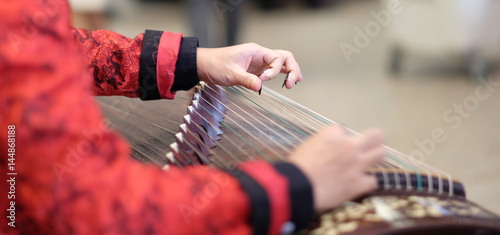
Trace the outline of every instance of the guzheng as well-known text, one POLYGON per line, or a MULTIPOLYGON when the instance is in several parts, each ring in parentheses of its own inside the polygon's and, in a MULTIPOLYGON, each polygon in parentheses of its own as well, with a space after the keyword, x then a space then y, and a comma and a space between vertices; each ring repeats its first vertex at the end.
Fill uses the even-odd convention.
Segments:
MULTIPOLYGON (((257 159, 272 161, 283 160, 298 145, 309 136, 325 126, 338 124, 292 101, 265 87, 261 96, 242 87, 220 87, 201 83, 192 90, 185 92, 178 92, 174 100, 143 101, 121 97, 98 97, 104 114, 111 125, 123 134, 133 147, 133 157, 148 164, 155 164, 166 169, 173 166, 182 167, 199 164, 209 164, 223 168, 228 168, 241 161, 257 159)), ((474 203, 467 200, 463 185, 449 175, 384 145, 388 154, 385 162, 376 166, 368 172, 378 179, 378 190, 357 200, 346 202, 333 210, 322 213, 307 233, 314 234, 357 234, 500 234, 500 217, 474 203)), ((360 134, 346 128, 352 136, 360 134)))

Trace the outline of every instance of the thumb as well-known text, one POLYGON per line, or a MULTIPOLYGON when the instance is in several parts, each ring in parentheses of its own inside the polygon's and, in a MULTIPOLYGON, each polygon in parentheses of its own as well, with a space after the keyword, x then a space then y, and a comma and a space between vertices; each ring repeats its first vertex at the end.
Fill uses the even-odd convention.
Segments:
POLYGON ((262 82, 256 75, 249 73, 246 72, 236 73, 236 79, 237 85, 239 85, 243 86, 248 89, 256 91, 258 91, 260 90, 262 85, 262 82))

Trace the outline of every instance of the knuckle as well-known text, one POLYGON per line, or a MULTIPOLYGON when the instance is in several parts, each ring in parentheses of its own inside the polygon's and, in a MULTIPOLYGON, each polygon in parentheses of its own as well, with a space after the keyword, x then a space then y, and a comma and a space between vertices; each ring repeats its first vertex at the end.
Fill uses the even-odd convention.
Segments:
POLYGON ((281 54, 285 56, 285 57, 289 57, 293 58, 293 56, 292 52, 285 50, 279 50, 281 54))
POLYGON ((242 49, 248 53, 253 54, 257 53, 261 50, 261 46, 255 43, 251 42, 252 43, 246 43, 241 45, 242 49))
POLYGON ((276 62, 283 63, 284 59, 283 55, 274 51, 273 55, 274 59, 276 62))
POLYGON ((243 44, 248 47, 255 48, 260 46, 256 43, 252 42, 248 43, 243 44))

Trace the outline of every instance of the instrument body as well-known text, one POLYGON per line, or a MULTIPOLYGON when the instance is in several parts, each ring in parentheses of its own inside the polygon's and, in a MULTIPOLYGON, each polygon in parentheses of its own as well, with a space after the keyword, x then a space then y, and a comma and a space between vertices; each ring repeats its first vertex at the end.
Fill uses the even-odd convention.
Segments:
POLYGON ((357 202, 347 202, 335 209, 320 216, 315 228, 309 233, 314 234, 354 234, 358 235, 391 234, 500 234, 499 217, 474 203, 467 201, 464 197, 454 196, 450 197, 441 195, 405 191, 393 192, 377 193, 369 195, 357 202))
MULTIPOLYGON (((202 83, 193 90, 177 94, 175 101, 164 101, 142 102, 125 98, 100 98, 101 106, 110 123, 125 135, 133 147, 133 157, 147 163, 154 163, 166 169, 174 165, 180 167, 199 164, 209 164, 222 168, 229 168, 242 161, 261 159, 269 161, 283 161, 293 149, 309 136, 325 126, 338 124, 264 87, 263 98, 241 87, 225 88, 207 85, 202 83)), ((377 177, 380 186, 377 191, 358 200, 345 203, 334 210, 322 213, 308 233, 317 234, 500 234, 500 217, 471 202, 466 199, 463 185, 448 175, 386 146, 388 154, 386 162, 373 168, 369 173, 377 177)), ((359 135, 354 131, 346 129, 353 135, 359 135)))

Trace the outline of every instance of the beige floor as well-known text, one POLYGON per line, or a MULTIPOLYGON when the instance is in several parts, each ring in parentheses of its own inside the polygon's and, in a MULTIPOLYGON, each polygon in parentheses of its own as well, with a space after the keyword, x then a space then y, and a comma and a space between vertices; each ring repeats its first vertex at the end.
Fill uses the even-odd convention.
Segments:
MULTIPOLYGON (((452 111, 455 104, 461 104, 478 100, 474 92, 482 83, 473 82, 461 73, 450 70, 440 70, 434 73, 424 72, 415 65, 421 64, 418 60, 408 62, 404 74, 396 77, 389 75, 386 69, 391 46, 388 36, 384 33, 374 38, 369 46, 363 49, 361 53, 352 55, 352 63, 348 64, 339 48, 341 42, 352 42, 354 35, 353 27, 360 27, 373 20, 368 11, 379 9, 377 2, 357 1, 352 3, 339 5, 315 11, 292 8, 276 12, 261 12, 247 4, 242 29, 241 42, 255 42, 268 47, 286 49, 292 51, 301 65, 305 80, 291 90, 280 89, 283 76, 268 85, 298 102, 332 119, 359 131, 374 127, 382 128, 387 136, 387 145, 408 154, 421 149, 416 142, 429 142, 433 131, 440 129, 446 136, 446 141, 438 143, 434 141, 435 149, 421 159, 426 163, 451 174, 465 184, 470 199, 500 214, 500 92, 496 91, 499 87, 491 86, 491 96, 479 101, 466 117, 461 117, 452 111), (443 118, 445 114, 457 118, 452 121, 443 118)), ((186 21, 185 8, 179 4, 144 4, 120 2, 117 6, 118 17, 110 22, 109 28, 128 36, 135 36, 146 28, 190 33, 189 25, 186 21)), ((430 64, 443 62, 436 60, 430 64)))

